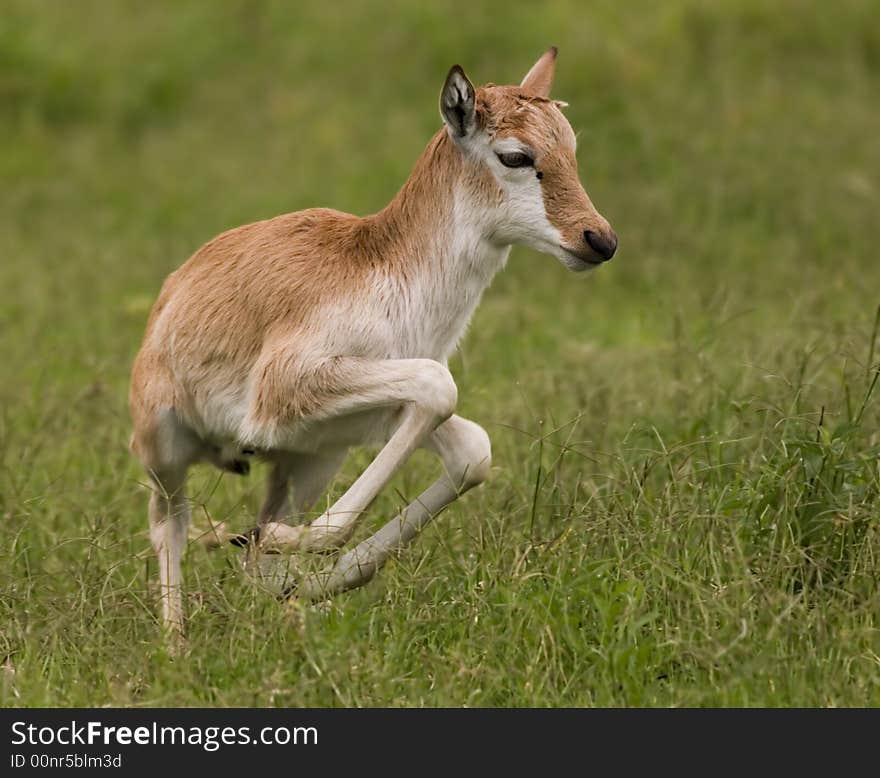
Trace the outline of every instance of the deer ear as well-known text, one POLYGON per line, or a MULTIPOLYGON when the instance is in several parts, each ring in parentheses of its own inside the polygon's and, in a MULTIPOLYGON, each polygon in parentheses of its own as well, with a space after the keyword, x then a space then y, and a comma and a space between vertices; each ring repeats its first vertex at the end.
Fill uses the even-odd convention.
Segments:
POLYGON ((449 71, 440 96, 440 108, 441 114, 450 134, 455 138, 465 138, 473 132, 476 126, 475 97, 475 89, 463 70, 459 65, 454 65, 449 71))
POLYGON ((531 92, 541 97, 548 98, 551 89, 554 75, 555 65, 558 50, 554 45, 544 53, 532 67, 521 82, 520 86, 525 91, 531 92))

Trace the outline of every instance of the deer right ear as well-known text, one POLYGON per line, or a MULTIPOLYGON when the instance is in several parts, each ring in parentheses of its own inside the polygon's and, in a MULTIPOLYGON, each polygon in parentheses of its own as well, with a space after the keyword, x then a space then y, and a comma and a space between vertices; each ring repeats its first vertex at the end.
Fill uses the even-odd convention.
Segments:
POLYGON ((448 74, 440 96, 440 111, 449 132, 455 139, 465 138, 473 132, 476 126, 475 97, 474 87, 459 65, 453 65, 448 74))

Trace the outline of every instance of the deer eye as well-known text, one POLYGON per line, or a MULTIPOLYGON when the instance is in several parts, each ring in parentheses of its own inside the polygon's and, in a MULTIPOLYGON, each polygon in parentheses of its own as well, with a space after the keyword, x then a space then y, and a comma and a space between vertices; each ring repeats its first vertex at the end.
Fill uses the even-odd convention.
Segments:
POLYGON ((531 166, 534 164, 534 160, 527 154, 520 152, 514 152, 510 153, 497 153, 497 156, 500 162, 505 166, 511 168, 515 168, 531 166))

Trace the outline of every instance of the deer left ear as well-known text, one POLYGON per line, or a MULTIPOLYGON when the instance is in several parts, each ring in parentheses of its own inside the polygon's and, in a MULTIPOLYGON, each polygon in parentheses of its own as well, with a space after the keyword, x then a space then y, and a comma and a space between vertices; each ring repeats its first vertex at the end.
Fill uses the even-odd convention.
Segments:
POLYGON ((554 45, 542 55, 529 71, 521 82, 520 87, 524 90, 545 98, 549 96, 552 85, 558 50, 554 45))
POLYGON ((455 138, 463 138, 471 134, 476 126, 475 95, 475 89, 463 70, 459 65, 454 65, 449 71, 440 96, 440 111, 450 133, 455 138))

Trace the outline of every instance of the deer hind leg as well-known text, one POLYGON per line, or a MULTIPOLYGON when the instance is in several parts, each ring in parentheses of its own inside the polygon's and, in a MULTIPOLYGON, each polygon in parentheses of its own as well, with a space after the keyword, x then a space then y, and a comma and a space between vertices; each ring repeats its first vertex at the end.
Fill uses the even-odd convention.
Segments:
POLYGON ((149 375, 153 383, 137 384, 145 387, 133 405, 134 429, 131 446, 150 478, 152 490, 149 503, 150 539, 159 561, 159 591, 162 604, 162 619, 170 640, 169 648, 173 651, 180 647, 183 630, 183 600, 181 592, 181 563, 185 549, 190 510, 184 491, 187 469, 205 455, 205 445, 192 430, 181 421, 167 399, 173 393, 160 380, 161 370, 149 375))
POLYGON ((184 619, 181 588, 181 563, 186 544, 190 510, 184 491, 186 469, 172 471, 152 472, 153 488, 149 504, 150 535, 153 547, 158 557, 160 588, 164 625, 173 640, 182 637, 184 619))
POLYGON ((322 377, 325 386, 332 382, 333 391, 318 411, 320 422, 374 410, 402 408, 399 424, 384 447, 353 485, 325 512, 309 524, 294 527, 278 522, 267 522, 261 529, 261 549, 270 550, 322 551, 340 547, 350 538, 360 517, 401 466, 432 431, 452 414, 457 398, 457 390, 449 371, 439 363, 428 359, 372 360, 343 358, 334 361, 331 375, 322 377))
POLYGON ((431 520, 463 493, 484 481, 488 476, 491 463, 491 449, 488 436, 480 426, 459 416, 453 416, 435 430, 425 442, 424 447, 439 454, 446 472, 395 518, 384 525, 381 529, 339 558, 335 565, 325 570, 305 577, 292 588, 298 595, 310 600, 319 600, 368 583, 391 556, 405 548, 431 520))
POLYGON ((325 490, 339 469, 347 451, 342 448, 337 450, 321 451, 314 454, 285 453, 277 455, 268 479, 267 493, 259 514, 259 524, 264 525, 270 522, 282 522, 289 519, 302 520, 303 516, 315 503, 325 490), (291 510, 290 497, 290 489, 293 485, 293 505, 291 510))
POLYGON ((259 526, 271 522, 281 522, 288 516, 290 508, 289 496, 292 473, 294 466, 292 455, 278 455, 275 459, 269 474, 267 481, 266 495, 259 512, 259 526))
POLYGON ((190 509, 184 490, 187 471, 190 465, 201 456, 204 446, 194 433, 180 421, 173 410, 166 408, 136 420, 132 448, 144 466, 151 480, 152 491, 149 502, 150 539, 158 558, 160 591, 164 624, 174 647, 182 636, 184 619, 181 588, 181 563, 186 544, 190 509))

